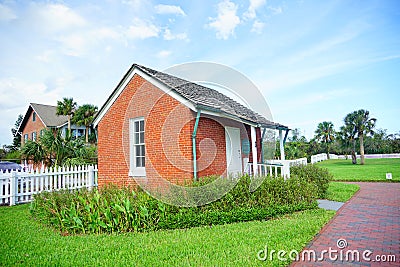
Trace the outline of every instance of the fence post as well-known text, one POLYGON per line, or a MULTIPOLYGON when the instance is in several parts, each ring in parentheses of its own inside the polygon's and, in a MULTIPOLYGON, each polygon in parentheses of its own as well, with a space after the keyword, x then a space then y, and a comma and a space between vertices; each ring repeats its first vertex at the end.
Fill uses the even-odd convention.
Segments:
POLYGON ((94 186, 94 168, 91 164, 88 168, 88 189, 91 190, 94 186))
POLYGON ((282 162, 282 176, 284 177, 284 181, 285 180, 290 178, 290 165, 289 161, 285 161, 287 160, 283 161, 282 162))
POLYGON ((17 185, 18 179, 17 172, 13 171, 11 174, 10 181, 10 204, 8 205, 12 206, 16 204, 17 195, 18 191, 18 187, 17 185))

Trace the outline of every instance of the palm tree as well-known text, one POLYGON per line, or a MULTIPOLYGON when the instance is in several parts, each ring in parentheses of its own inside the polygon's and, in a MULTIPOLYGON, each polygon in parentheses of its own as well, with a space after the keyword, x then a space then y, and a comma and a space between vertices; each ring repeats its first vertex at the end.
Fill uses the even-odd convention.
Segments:
POLYGON ((374 118, 370 118, 369 115, 369 111, 363 109, 359 109, 361 110, 355 111, 347 115, 344 120, 346 125, 353 129, 354 133, 356 133, 360 143, 360 164, 363 165, 365 164, 364 153, 364 136, 368 135, 369 134, 374 134, 373 128, 375 127, 376 119, 374 118))
POLYGON ((77 105, 77 103, 73 101, 73 98, 63 98, 63 101, 57 101, 57 107, 56 114, 59 115, 64 115, 68 116, 68 136, 71 132, 71 116, 73 115, 77 105))
POLYGON ((22 147, 21 152, 27 159, 31 160, 36 164, 41 162, 46 164, 48 166, 59 166, 66 165, 83 164, 93 156, 85 146, 83 141, 79 139, 73 141, 69 135, 64 139, 61 135, 61 133, 58 129, 55 133, 51 130, 45 130, 44 133, 38 141, 34 141, 28 140, 26 144, 22 147))
POLYGON ((74 115, 73 121, 78 125, 83 125, 86 127, 85 136, 86 143, 88 143, 89 139, 89 128, 93 121, 93 120, 98 108, 96 106, 89 104, 84 104, 77 109, 74 115))
POLYGON ((330 143, 334 140, 335 136, 335 132, 333 128, 334 127, 332 122, 329 122, 325 121, 323 122, 318 124, 317 129, 315 132, 316 136, 315 135, 315 139, 325 143, 327 147, 327 152, 328 158, 329 160, 330 143))
POLYGON ((351 151, 352 161, 353 164, 356 164, 355 144, 355 137, 356 133, 353 126, 351 125, 346 125, 342 126, 341 125, 340 131, 338 134, 338 139, 341 145, 345 150, 346 155, 346 159, 347 159, 347 155, 349 148, 350 145, 352 145, 350 151, 351 151))
POLYGON ((44 147, 38 142, 30 140, 28 140, 23 146, 21 149, 21 154, 27 159, 32 160, 34 164, 38 164, 44 161, 46 156, 46 151, 44 147))
POLYGON ((46 130, 40 139, 40 144, 45 148, 47 156, 50 162, 56 166, 61 166, 65 158, 69 157, 74 153, 73 149, 70 149, 68 145, 71 139, 70 135, 67 135, 65 139, 61 137, 61 133, 58 129, 54 134, 51 130, 46 130))

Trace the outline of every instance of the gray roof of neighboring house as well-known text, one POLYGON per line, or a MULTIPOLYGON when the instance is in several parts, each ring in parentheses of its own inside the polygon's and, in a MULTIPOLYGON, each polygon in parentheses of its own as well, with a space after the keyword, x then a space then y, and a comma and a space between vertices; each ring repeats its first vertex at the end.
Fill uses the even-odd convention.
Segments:
POLYGON ((55 106, 45 105, 41 104, 31 103, 32 108, 33 108, 36 113, 47 127, 54 127, 61 126, 68 122, 68 116, 60 115, 56 115, 57 107, 55 106))
POLYGON ((46 105, 34 103, 30 103, 30 105, 24 117, 24 118, 19 127, 18 132, 22 132, 22 130, 25 126, 29 118, 29 115, 32 109, 36 114, 36 116, 44 123, 46 127, 58 127, 62 126, 67 123, 68 119, 68 117, 63 115, 56 115, 57 106, 46 105))
POLYGON ((287 129, 287 126, 272 122, 261 115, 246 107, 227 96, 215 90, 177 77, 158 71, 137 64, 133 64, 131 69, 133 68, 137 68, 155 78, 175 91, 180 95, 198 106, 204 106, 212 109, 255 123, 257 123, 265 127, 279 129, 287 129))

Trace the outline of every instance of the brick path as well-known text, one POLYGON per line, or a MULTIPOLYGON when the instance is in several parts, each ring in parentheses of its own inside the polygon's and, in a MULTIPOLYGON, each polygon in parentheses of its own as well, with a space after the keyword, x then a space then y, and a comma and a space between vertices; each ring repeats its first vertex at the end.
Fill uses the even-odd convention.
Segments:
POLYGON ((302 261, 293 263, 292 266, 400 266, 400 183, 355 183, 360 185, 360 190, 339 210, 335 216, 308 245, 304 250, 312 250, 316 251, 317 258, 321 256, 321 251, 331 248, 338 251, 332 253, 332 260, 336 255, 339 259, 335 261, 331 260, 328 253, 325 254, 324 261, 302 261), (375 257, 380 255, 384 256, 393 255, 396 257, 396 262, 378 262, 375 257), (358 250, 360 257, 359 261, 351 261, 352 257, 350 251, 358 250), (338 239, 343 239, 347 241, 347 246, 341 250, 337 245, 338 239), (363 259, 363 252, 367 253, 365 258, 370 258, 370 261, 363 259), (350 261, 346 261, 346 253, 349 257, 350 261), (343 256, 343 261, 340 260, 340 252, 343 256), (366 250, 372 251, 370 256, 366 250))

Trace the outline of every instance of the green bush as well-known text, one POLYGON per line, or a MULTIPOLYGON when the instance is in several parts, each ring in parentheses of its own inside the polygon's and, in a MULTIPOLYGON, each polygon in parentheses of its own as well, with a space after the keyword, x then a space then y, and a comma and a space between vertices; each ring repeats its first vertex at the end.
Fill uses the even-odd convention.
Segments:
MULTIPOLYGON (((275 217, 279 215, 317 207, 316 200, 321 192, 326 191, 325 186, 320 180, 329 180, 322 175, 328 175, 327 171, 310 167, 296 167, 296 172, 286 181, 282 178, 266 178, 256 190, 250 191, 250 185, 253 180, 248 176, 241 177, 236 186, 220 199, 204 206, 194 207, 179 207, 166 204, 152 197, 140 189, 136 190, 127 187, 121 188, 114 186, 108 186, 99 190, 95 189, 91 191, 85 190, 70 192, 66 191, 52 192, 46 192, 36 195, 31 205, 31 213, 33 217, 56 228, 65 234, 76 233, 91 233, 136 232, 163 229, 189 228, 204 225, 215 225, 242 221, 263 220, 275 217), (319 176, 315 175, 316 171, 319 176)), ((215 177, 209 177, 191 185, 196 186, 203 185, 215 179, 215 177)))
POLYGON ((324 198, 326 193, 328 189, 329 183, 333 179, 333 175, 329 173, 328 169, 326 168, 319 167, 314 164, 309 164, 305 166, 301 165, 297 166, 292 166, 290 170, 291 171, 291 175, 293 175, 304 178, 305 179, 309 182, 314 184, 318 193, 317 197, 322 198, 324 198))

